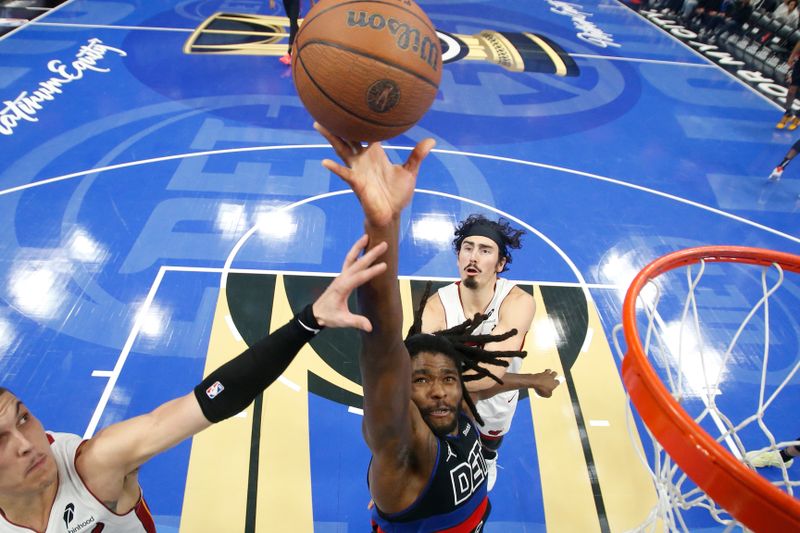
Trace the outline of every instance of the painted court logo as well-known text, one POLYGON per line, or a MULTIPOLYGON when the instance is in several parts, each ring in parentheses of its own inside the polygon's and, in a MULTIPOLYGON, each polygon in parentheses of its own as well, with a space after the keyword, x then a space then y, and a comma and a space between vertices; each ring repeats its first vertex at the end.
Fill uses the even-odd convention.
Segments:
POLYGON ((65 63, 57 59, 53 59, 47 63, 47 69, 56 75, 44 81, 38 83, 38 86, 30 91, 22 91, 13 99, 3 99, 3 107, 0 111, 0 134, 11 136, 22 121, 38 122, 37 113, 42 110, 45 102, 54 100, 56 95, 63 93, 63 86, 83 78, 87 71, 102 73, 110 72, 109 68, 100 67, 99 63, 109 51, 123 57, 127 55, 124 50, 105 45, 99 38, 93 38, 80 48, 71 62, 65 63))
POLYGON ((602 30, 595 24, 588 19, 593 15, 584 11, 583 5, 557 0, 546 0, 551 7, 551 11, 555 14, 570 17, 574 26, 579 32, 575 35, 580 39, 590 44, 603 48, 613 47, 618 48, 622 45, 615 42, 613 35, 602 30))

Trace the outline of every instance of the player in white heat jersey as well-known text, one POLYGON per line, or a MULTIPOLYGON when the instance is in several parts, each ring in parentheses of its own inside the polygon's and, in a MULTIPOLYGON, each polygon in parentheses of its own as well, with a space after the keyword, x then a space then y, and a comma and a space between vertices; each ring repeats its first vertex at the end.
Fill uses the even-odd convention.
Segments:
MULTIPOLYGON (((144 462, 215 423, 240 413, 284 372, 301 348, 324 327, 353 327, 370 332, 372 326, 365 317, 351 314, 347 307, 347 299, 353 289, 384 271, 386 263, 375 263, 388 247, 383 242, 359 257, 367 242, 366 234, 355 244, 346 257, 342 272, 313 304, 305 307, 289 322, 215 370, 189 393, 164 404, 149 413, 110 425, 86 441, 76 435, 46 432, 41 423, 14 394, 0 386, 0 533, 101 533, 153 533, 155 528, 138 483, 138 469, 144 462)), ((224 448, 218 454, 228 453, 224 448)))
MULTIPOLYGON (((493 351, 513 351, 521 349, 535 313, 535 303, 532 297, 509 280, 499 277, 500 273, 506 271, 511 260, 510 249, 520 248, 520 238, 524 231, 515 229, 505 220, 493 221, 481 215, 472 215, 458 225, 453 243, 457 254, 460 281, 443 287, 428 301, 423 314, 423 332, 434 332, 453 327, 478 314, 488 315, 484 321, 472 334, 503 333, 515 329, 517 333, 504 341, 487 344, 486 349, 493 351)), ((488 477, 489 491, 493 486, 496 479, 497 450, 510 427, 519 395, 517 389, 497 394, 487 399, 481 399, 484 393, 494 386, 492 379, 484 378, 467 383, 467 388, 475 400, 478 411, 484 422, 480 427, 484 455, 489 471, 488 477)), ((558 383, 556 373, 549 370, 536 374, 518 374, 523 360, 517 357, 511 357, 507 368, 492 366, 491 372, 506 382, 518 384, 520 388, 533 387, 539 395, 549 397, 558 383)))
MULTIPOLYGON (((103 531, 123 533, 152 533, 156 531, 151 514, 140 491, 134 505, 128 512, 117 514, 109 509, 108 502, 104 503, 94 496, 84 483, 76 468, 76 457, 81 451, 82 439, 76 435, 65 433, 54 433, 46 432, 45 437, 52 452, 59 482, 57 491, 44 532, 80 532, 93 533, 103 531)), ((19 525, 2 515, 0 519, 0 532, 30 533, 31 529, 19 525)), ((37 469, 44 470, 45 464, 39 465, 34 461, 31 473, 35 474, 37 469)), ((24 406, 20 406, 23 417, 28 416, 24 406)), ((9 393, 3 400, 14 401, 9 393)), ((33 423, 29 418, 25 423, 33 423)))

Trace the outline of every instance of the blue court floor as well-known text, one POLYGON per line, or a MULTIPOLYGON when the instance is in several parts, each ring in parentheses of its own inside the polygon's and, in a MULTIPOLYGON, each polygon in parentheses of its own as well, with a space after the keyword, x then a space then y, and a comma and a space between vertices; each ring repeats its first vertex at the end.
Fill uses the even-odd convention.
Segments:
MULTIPOLYGON (((73 0, 0 39, 0 382, 23 399, 50 430, 90 436, 107 424, 144 412, 191 389, 203 376, 224 271, 327 277, 338 270, 346 250, 361 230, 360 210, 346 186, 319 165, 334 154, 315 131, 275 47, 269 53, 195 54, 183 49, 195 29, 217 12, 284 16, 264 0, 73 0), (34 107, 28 98, 45 83, 53 90, 34 107), (258 223, 272 229, 242 239, 258 223)), ((430 135, 438 144, 419 175, 417 194, 405 216, 400 271, 408 279, 457 277, 450 233, 454 223, 474 212, 506 217, 528 232, 507 276, 524 283, 586 290, 607 340, 620 318, 622 299, 633 274, 657 256, 685 247, 716 244, 756 246, 800 254, 800 166, 789 165, 780 182, 768 183, 766 178, 798 136, 773 129, 781 109, 617 1, 492 0, 422 0, 420 4, 440 31, 469 37, 483 30, 544 35, 565 50, 581 70, 576 77, 510 71, 487 61, 464 59, 445 64, 437 101, 416 127, 384 144, 399 162, 416 142, 430 135)), ((367 530, 366 447, 360 438, 361 417, 322 394, 308 394, 313 530, 326 533, 367 530)), ((551 523, 537 475, 543 459, 533 454, 498 482, 490 531, 580 531, 551 523)), ((181 523, 191 441, 143 466, 140 478, 160 531, 188 531, 181 523)), ((798 359, 797 281, 789 279, 775 326, 782 349, 775 352, 785 366, 798 359)), ((722 278, 711 305, 720 316, 740 310, 750 289, 731 288, 722 278)), ((529 416, 515 422, 506 458, 539 447, 529 416)), ((618 531, 602 509, 613 499, 601 479, 592 502, 598 531, 618 531)), ((752 387, 751 373, 732 371, 730 387, 752 387)), ((696 530, 723 530, 700 518, 696 530)), ((590 436, 583 449, 602 445, 590 436)), ((786 439, 800 433, 794 420, 786 439)))

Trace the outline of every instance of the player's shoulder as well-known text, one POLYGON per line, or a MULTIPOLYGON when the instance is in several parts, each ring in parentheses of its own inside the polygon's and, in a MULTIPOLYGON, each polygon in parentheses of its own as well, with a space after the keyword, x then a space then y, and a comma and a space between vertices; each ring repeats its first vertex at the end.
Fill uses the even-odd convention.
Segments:
POLYGON ((445 328, 445 311, 444 304, 437 291, 428 298, 422 313, 423 331, 428 332, 445 328))
POLYGON ((78 446, 83 440, 83 438, 76 434, 71 433, 47 431, 46 432, 52 445, 67 446, 73 445, 78 446))
POLYGON ((533 302, 533 296, 518 285, 514 284, 510 289, 504 301, 516 302, 514 301, 525 302, 533 302))
POLYGON ((77 434, 47 431, 46 433, 51 445, 51 449, 57 460, 65 464, 69 464, 80 446, 84 439, 77 434))
POLYGON ((504 314, 510 310, 514 313, 527 312, 531 311, 535 308, 535 304, 533 296, 523 289, 515 285, 509 291, 503 300, 500 306, 500 309, 504 314))
POLYGON ((438 292, 435 292, 429 296, 426 302, 424 307, 423 312, 427 314, 433 313, 438 314, 444 314, 443 302, 438 292))

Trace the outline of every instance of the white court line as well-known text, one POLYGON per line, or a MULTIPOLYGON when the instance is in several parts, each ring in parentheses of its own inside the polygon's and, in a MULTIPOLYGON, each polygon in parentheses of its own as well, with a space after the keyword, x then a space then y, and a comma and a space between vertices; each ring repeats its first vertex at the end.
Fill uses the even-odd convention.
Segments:
MULTIPOLYGON (((433 149, 437 153, 468 156, 513 163, 565 172, 622 186, 645 192, 697 207, 750 225, 800 243, 800 239, 734 215, 685 199, 637 185, 606 177, 556 166, 511 158, 451 150, 433 149)), ((68 174, 0 191, 0 196, 14 192, 90 174, 187 157, 197 157, 205 155, 302 148, 329 148, 329 144, 317 144, 313 145, 297 145, 250 147, 179 154, 130 162, 68 174)), ((154 297, 155 293, 163 278, 166 269, 162 266, 159 271, 113 370, 87 428, 84 438, 90 438, 94 433, 134 341, 141 327, 142 320, 154 297)), ((542 233, 520 219, 484 203, 442 192, 429 190, 418 189, 414 192, 450 198, 472 204, 502 215, 524 227, 538 236, 552 247, 571 268, 584 292, 587 302, 593 302, 588 285, 577 267, 562 249, 542 233)), ((246 240, 257 230, 258 226, 253 226, 235 245, 222 270, 221 288, 224 290, 227 277, 234 257, 246 240)), ((325 193, 283 206, 276 210, 286 210, 319 199, 353 193, 349 189, 325 193)), ((405 150, 410 151, 412 147, 406 147, 386 145, 387 149, 405 150)), ((195 267, 194 271, 204 271, 195 267)))
POLYGON ((659 64, 700 68, 713 68, 714 65, 709 63, 693 63, 678 61, 637 58, 612 56, 596 54, 582 54, 570 53, 569 56, 575 58, 582 58, 615 61, 635 62, 659 64))
POLYGON ((231 153, 243 153, 255 151, 264 151, 286 149, 290 148, 294 149, 307 148, 322 148, 329 147, 329 144, 310 144, 305 145, 266 146, 244 147, 230 149, 202 151, 171 155, 139 160, 86 170, 55 177, 46 179, 7 189, 0 190, 0 196, 33 188, 96 173, 173 160, 231 153))
POLYGON ((125 30, 161 31, 172 32, 192 33, 196 29, 159 27, 114 25, 95 24, 73 23, 45 22, 40 22, 32 21, 28 24, 38 26, 65 27, 88 28, 94 29, 125 30))
POLYGON ((133 327, 130 332, 122 351, 116 362, 114 367, 110 374, 109 379, 103 391, 90 421, 84 434, 84 439, 88 439, 92 437, 96 429, 103 412, 106 406, 135 340, 138 335, 147 312, 153 301, 159 286, 164 277, 165 269, 161 267, 156 276, 144 303, 138 311, 133 327))
MULTIPOLYGON (((54 22, 42 22, 30 21, 28 25, 58 27, 70 27, 94 29, 115 30, 152 31, 171 32, 192 33, 196 29, 142 26, 111 25, 99 24, 72 23, 54 22)), ((678 61, 663 60, 629 57, 623 57, 598 54, 587 54, 569 53, 570 57, 577 58, 617 61, 635 62, 705 68, 712 68, 713 64, 703 63, 693 63, 678 61)))
POLYGON ((590 345, 593 338, 594 333, 593 328, 587 328, 586 335, 584 341, 580 350, 580 353, 586 353, 588 350, 590 345))
POLYGON ((348 412, 354 414, 358 415, 363 416, 363 409, 358 408, 351 406, 348 407, 348 412))
POLYGON ((243 339, 235 326, 232 318, 230 314, 226 314, 224 318, 225 322, 234 338, 237 342, 241 342, 243 339))
POLYGON ((282 375, 281 375, 276 379, 280 382, 289 388, 295 391, 295 392, 299 392, 301 389, 301 387, 292 381, 282 375))
MULTIPOLYGON (((1 41, 29 26, 33 23, 29 22, 8 32, 1 36, 0 37, 0 41, 1 41)), ((74 0, 66 0, 65 2, 55 7, 48 10, 48 12, 39 17, 45 18, 51 13, 56 11, 72 3, 74 0)))
MULTIPOLYGON (((280 275, 304 277, 337 277, 339 272, 296 271, 292 270, 244 268, 230 268, 227 273, 242 274, 271 275, 280 275)), ((563 287, 573 287, 584 286, 578 282, 575 282, 506 278, 515 283, 520 284, 541 285, 563 287)), ((221 273, 225 271, 224 267, 165 266, 164 271, 210 273, 221 273)), ((461 278, 455 277, 418 276, 412 275, 398 275, 398 279, 416 281, 453 282, 461 278)), ((586 283, 585 285, 591 289, 610 290, 620 290, 627 287, 614 284, 586 283)))
MULTIPOLYGON (((542 232, 517 217, 499 209, 479 201, 444 192, 422 189, 414 189, 414 194, 425 194, 453 199, 464 203, 471 204, 500 215, 518 224, 540 238, 554 250, 570 268, 578 281, 588 305, 593 299, 582 273, 568 255, 551 239, 542 232)), ((232 263, 240 250, 253 234, 259 229, 259 225, 255 225, 242 235, 233 247, 224 264, 220 282, 220 290, 225 291, 227 284, 227 280, 232 263)), ((322 199, 349 194, 353 194, 352 190, 347 189, 338 191, 329 192, 306 198, 297 202, 278 207, 271 212, 278 213, 290 210, 302 205, 322 199)))
MULTIPOLYGON (((553 170, 597 180, 636 190, 692 206, 765 231, 799 244, 799 238, 742 217, 681 197, 617 179, 559 166, 500 156, 455 150, 433 149, 434 153, 457 155, 500 161, 553 170)), ((178 159, 222 154, 291 149, 331 148, 329 144, 309 144, 307 145, 292 145, 245 147, 185 153, 134 161, 72 173, 1 190, 0 196, 91 174, 178 159)), ((383 148, 410 151, 411 147, 387 145, 383 148)))
MULTIPOLYGON (((227 276, 231 273, 240 271, 231 268, 230 266, 237 253, 251 235, 257 230, 258 226, 254 226, 243 235, 233 248, 222 268, 166 266, 161 266, 144 303, 137 314, 137 318, 113 370, 105 372, 110 378, 103 392, 84 436, 85 440, 91 437, 94 433, 134 342, 141 328, 141 324, 167 271, 221 273, 220 285, 222 290, 226 288, 227 276)), ((571 259, 551 240, 533 227, 510 214, 483 203, 441 192, 416 189, 414 192, 452 198, 476 205, 502 215, 511 220, 516 222, 541 238, 553 248, 571 268, 579 281, 569 285, 582 287, 588 303, 593 300, 589 291, 589 286, 571 259)), ((286 210, 314 201, 334 196, 353 194, 350 189, 317 195, 277 209, 286 210)), ((301 390, 300 386, 281 375, 277 380, 297 392, 301 390)), ((235 335, 241 336, 230 317, 226 315, 226 321, 231 332, 235 335)), ((246 272, 269 273, 285 273, 278 270, 265 271, 247 269, 246 272)), ((602 286, 597 287, 619 289, 610 285, 602 286)), ((319 273, 311 273, 307 272, 303 275, 322 275, 319 273)), ((408 276, 407 279, 429 279, 408 276)), ((451 280, 456 278, 442 278, 446 280, 451 280)), ((296 274, 287 270, 286 273, 296 274)))
POLYGON ((93 370, 91 374, 92 377, 109 377, 112 375, 112 371, 104 370, 93 370))

